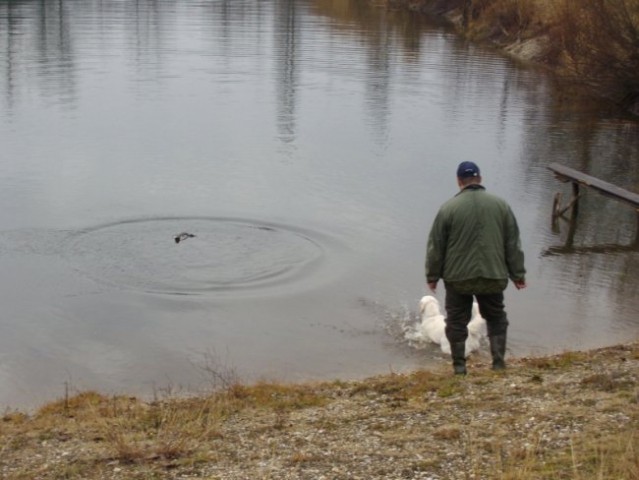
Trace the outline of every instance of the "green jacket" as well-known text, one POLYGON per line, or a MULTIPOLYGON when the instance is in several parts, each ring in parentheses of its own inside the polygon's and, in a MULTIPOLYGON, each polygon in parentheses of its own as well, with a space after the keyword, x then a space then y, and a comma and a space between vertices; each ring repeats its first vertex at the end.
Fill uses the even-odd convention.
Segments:
POLYGON ((503 281, 503 289, 507 284, 508 278, 514 281, 525 280, 524 254, 521 248, 519 229, 512 210, 504 200, 487 192, 483 186, 474 184, 466 187, 454 197, 442 205, 434 221, 428 240, 426 260, 426 277, 428 282, 436 282, 441 279, 448 283, 475 283, 484 279, 493 284, 497 281, 503 281))

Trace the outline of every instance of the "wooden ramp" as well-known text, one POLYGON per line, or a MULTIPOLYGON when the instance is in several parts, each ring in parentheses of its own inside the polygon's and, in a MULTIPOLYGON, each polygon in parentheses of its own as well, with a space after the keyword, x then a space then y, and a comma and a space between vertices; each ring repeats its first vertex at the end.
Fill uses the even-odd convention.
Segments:
POLYGON ((637 228, 634 243, 628 246, 617 246, 626 249, 639 249, 639 194, 634 192, 629 191, 610 183, 571 168, 556 163, 552 163, 547 166, 555 175, 559 180, 565 183, 570 182, 572 185, 572 198, 566 206, 561 206, 561 193, 557 193, 554 198, 552 216, 554 225, 559 218, 563 216, 566 211, 571 210, 568 237, 564 249, 574 250, 573 244, 576 227, 576 220, 578 212, 579 199, 581 196, 580 187, 583 186, 594 190, 601 194, 627 204, 633 207, 637 213, 637 228))
POLYGON ((572 182, 573 184, 582 185, 593 189, 604 195, 608 196, 627 203, 631 205, 635 208, 639 208, 639 194, 629 191, 617 186, 573 169, 556 163, 552 163, 547 167, 555 173, 556 177, 565 182, 572 182))

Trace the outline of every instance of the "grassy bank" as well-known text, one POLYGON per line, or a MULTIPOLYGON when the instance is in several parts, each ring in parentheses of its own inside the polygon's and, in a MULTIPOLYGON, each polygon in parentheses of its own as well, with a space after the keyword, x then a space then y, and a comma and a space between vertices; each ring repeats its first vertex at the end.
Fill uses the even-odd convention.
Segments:
MULTIPOLYGON (((587 352, 571 352, 556 356, 513 360, 505 373, 493 373, 485 363, 471 362, 467 378, 451 377, 448 365, 440 371, 420 371, 407 375, 386 375, 364 381, 293 385, 267 383, 249 386, 227 381, 218 391, 195 398, 159 398, 148 403, 134 398, 87 392, 46 405, 33 414, 6 411, 0 423, 0 477, 7 479, 115 478, 326 479, 417 478, 442 479, 496 478, 505 479, 639 479, 639 342, 587 352)), ((218 378, 232 379, 223 372, 211 372, 218 378)))
POLYGON ((385 0, 393 8, 408 8, 415 11, 445 16, 467 37, 474 40, 491 42, 498 45, 517 57, 548 66, 564 78, 585 86, 597 96, 609 99, 635 115, 639 115, 639 0, 583 0, 576 2, 569 0, 385 0))

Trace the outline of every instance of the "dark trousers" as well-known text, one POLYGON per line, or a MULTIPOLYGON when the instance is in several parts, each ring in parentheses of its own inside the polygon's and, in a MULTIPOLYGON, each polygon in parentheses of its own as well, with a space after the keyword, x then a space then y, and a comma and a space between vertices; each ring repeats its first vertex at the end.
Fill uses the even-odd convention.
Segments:
POLYGON ((476 295, 459 293, 449 286, 446 286, 446 295, 445 306, 447 314, 446 323, 446 335, 450 343, 464 342, 468 335, 467 325, 471 321, 473 297, 477 299, 481 316, 486 320, 488 336, 505 335, 509 324, 506 313, 504 309, 504 297, 503 292, 490 294, 480 294, 476 295))

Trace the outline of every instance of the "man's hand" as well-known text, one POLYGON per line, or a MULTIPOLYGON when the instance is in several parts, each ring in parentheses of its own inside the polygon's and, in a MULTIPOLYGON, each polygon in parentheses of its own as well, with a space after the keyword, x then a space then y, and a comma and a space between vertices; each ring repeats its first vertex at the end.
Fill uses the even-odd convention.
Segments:
POLYGON ((520 290, 526 288, 527 285, 525 280, 514 280, 513 283, 517 289, 518 290, 520 290))
POLYGON ((427 282, 427 285, 430 290, 434 293, 436 293, 437 282, 427 282))

